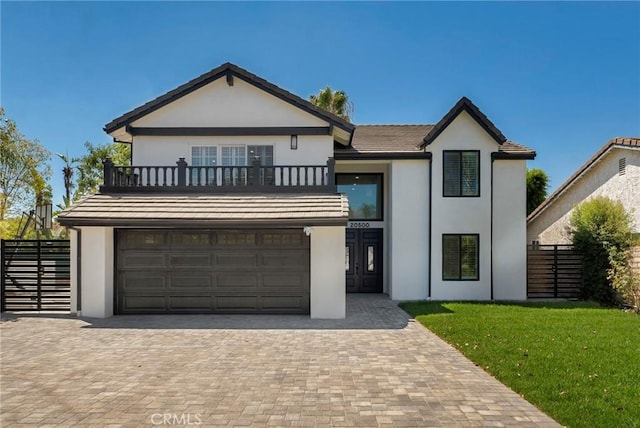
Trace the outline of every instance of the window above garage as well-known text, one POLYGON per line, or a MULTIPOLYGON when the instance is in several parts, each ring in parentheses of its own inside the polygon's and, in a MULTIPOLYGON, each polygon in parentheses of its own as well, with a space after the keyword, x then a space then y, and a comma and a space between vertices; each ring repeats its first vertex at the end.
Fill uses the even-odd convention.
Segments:
POLYGON ((214 145, 210 146, 191 146, 191 164, 194 166, 214 166, 218 165, 225 166, 240 166, 251 165, 252 160, 256 157, 261 158, 261 165, 268 166, 273 165, 274 156, 273 151, 273 145, 225 145, 217 146, 214 145))
POLYGON ((350 220, 383 220, 383 210, 382 206, 383 194, 383 174, 336 174, 336 181, 338 192, 346 194, 349 202, 349 216, 350 220))

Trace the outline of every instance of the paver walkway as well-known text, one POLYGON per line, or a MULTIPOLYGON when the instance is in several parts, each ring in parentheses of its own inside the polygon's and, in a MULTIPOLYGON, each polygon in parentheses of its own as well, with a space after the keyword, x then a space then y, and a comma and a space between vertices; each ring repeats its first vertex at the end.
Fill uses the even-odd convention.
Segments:
POLYGON ((174 426, 436 426, 558 426, 555 422, 479 368, 409 317, 384 295, 349 295, 347 320, 314 320, 300 316, 231 316, 209 315, 166 316, 121 316, 101 320, 54 316, 5 316, 0 326, 1 363, 0 396, 1 426, 174 426))

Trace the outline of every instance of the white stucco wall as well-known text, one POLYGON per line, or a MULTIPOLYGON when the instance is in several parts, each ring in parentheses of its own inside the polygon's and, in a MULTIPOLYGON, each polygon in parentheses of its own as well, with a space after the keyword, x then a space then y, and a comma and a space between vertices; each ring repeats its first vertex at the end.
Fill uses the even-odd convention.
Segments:
MULTIPOLYGON (((226 79, 221 78, 133 122, 130 126, 137 127, 328 127, 329 123, 235 77, 233 86, 227 86, 226 79)), ((334 137, 330 135, 316 136, 298 135, 298 150, 291 150, 290 135, 277 136, 169 137, 147 136, 133 136, 133 165, 173 165, 182 156, 191 164, 191 146, 252 145, 274 145, 274 165, 323 165, 333 154, 334 137)))
POLYGON ((494 202, 493 213, 494 217, 493 226, 493 298, 497 300, 526 300, 527 291, 526 244, 526 160, 495 160, 494 165, 494 181, 493 196, 494 202))
POLYGON ((339 319, 345 318, 346 314, 345 257, 345 227, 314 227, 311 234, 310 287, 310 318, 339 319))
POLYGON ((426 149, 433 153, 432 162, 433 172, 432 223, 431 298, 435 300, 489 300, 491 296, 491 152, 497 151, 498 145, 467 112, 462 112, 426 149), (480 197, 443 197, 443 150, 480 150, 480 197), (479 281, 442 281, 442 234, 479 234, 479 281))
POLYGON ((428 160, 393 160, 389 168, 389 193, 387 197, 389 201, 389 274, 390 282, 389 293, 391 298, 395 300, 413 300, 426 299, 428 295, 428 270, 429 250, 428 246, 429 212, 428 198, 429 194, 429 172, 428 160))
POLYGON ((220 146, 274 145, 274 165, 325 165, 329 157, 333 157, 333 138, 329 136, 308 136, 302 135, 298 136, 298 150, 291 150, 290 136, 286 136, 249 136, 227 137, 174 137, 140 136, 134 137, 133 147, 133 165, 154 166, 175 165, 179 158, 184 157, 188 164, 192 164, 191 154, 193 146, 218 146, 218 160, 220 160, 220 146))
POLYGON ((131 125, 135 127, 236 127, 249 126, 253 127, 270 126, 329 126, 326 122, 319 118, 304 111, 245 82, 238 78, 234 78, 234 85, 229 87, 225 78, 220 78, 197 90, 190 93, 135 121, 131 125))
POLYGON ((112 227, 81 227, 81 236, 82 255, 81 264, 81 314, 85 317, 105 318, 113 315, 114 280, 113 276, 114 266, 114 236, 112 227))
POLYGON ((597 196, 605 196, 622 202, 626 210, 631 212, 634 223, 633 227, 635 232, 640 232, 640 150, 629 148, 620 148, 614 147, 568 188, 543 211, 527 224, 527 242, 537 240, 542 244, 569 244, 570 240, 567 230, 569 226, 572 209, 577 204, 597 196), (626 172, 623 176, 618 174, 618 160, 626 157, 626 172))

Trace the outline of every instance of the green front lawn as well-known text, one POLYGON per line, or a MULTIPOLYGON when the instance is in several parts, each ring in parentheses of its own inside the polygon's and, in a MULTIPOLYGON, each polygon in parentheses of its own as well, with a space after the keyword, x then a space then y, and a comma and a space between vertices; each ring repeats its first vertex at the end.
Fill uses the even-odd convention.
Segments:
POLYGON ((613 309, 605 309, 589 302, 504 304, 441 302, 413 302, 401 304, 402 308, 443 339, 454 346, 474 362, 560 423, 572 427, 640 427, 640 316, 613 309))

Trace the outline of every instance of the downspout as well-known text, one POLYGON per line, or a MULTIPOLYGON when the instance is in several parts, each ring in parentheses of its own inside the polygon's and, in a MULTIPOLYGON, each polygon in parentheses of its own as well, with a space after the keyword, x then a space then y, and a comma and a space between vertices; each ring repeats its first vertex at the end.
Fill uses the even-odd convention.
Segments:
POLYGON ((81 264, 81 229, 74 227, 67 227, 70 229, 75 231, 77 236, 76 251, 77 253, 76 260, 76 312, 77 316, 81 316, 81 299, 82 295, 81 288, 81 271, 82 273, 81 264))
POLYGON ((493 273, 494 269, 493 256, 494 256, 493 239, 494 208, 494 184, 493 186, 494 178, 494 162, 495 160, 493 156, 491 156, 491 172, 490 187, 491 185, 490 194, 490 234, 490 300, 493 301, 494 299, 494 277, 493 273))
POLYGON ((429 157, 429 193, 428 200, 429 204, 428 211, 428 251, 429 255, 428 266, 428 292, 427 299, 430 300, 432 293, 432 157, 429 157))

